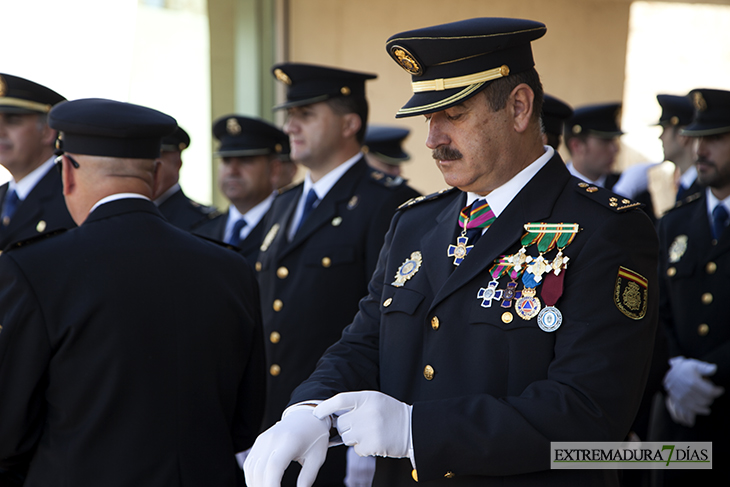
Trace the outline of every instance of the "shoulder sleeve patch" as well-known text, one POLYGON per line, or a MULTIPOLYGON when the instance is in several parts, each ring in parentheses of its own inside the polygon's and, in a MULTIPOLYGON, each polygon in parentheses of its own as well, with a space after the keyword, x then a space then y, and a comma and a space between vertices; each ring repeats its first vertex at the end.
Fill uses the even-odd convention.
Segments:
POLYGON ((9 251, 13 249, 24 247, 31 244, 59 235, 68 231, 65 229, 58 229, 31 237, 27 239, 15 242, 11 244, 6 247, 5 251, 9 251))
POLYGON ((644 206, 642 203, 633 201, 615 194, 608 190, 585 182, 576 178, 575 190, 579 193, 617 213, 621 213, 634 208, 640 208, 644 206))
POLYGON ((453 186, 452 188, 445 188, 437 192, 428 195, 415 197, 408 200, 399 206, 396 210, 401 210, 409 208, 417 204, 428 201, 434 200, 442 196, 459 190, 453 186))
POLYGON ((646 314, 648 303, 648 280, 641 275, 625 267, 619 267, 616 279, 614 291, 614 301, 618 309, 626 316, 634 320, 642 320, 646 314))

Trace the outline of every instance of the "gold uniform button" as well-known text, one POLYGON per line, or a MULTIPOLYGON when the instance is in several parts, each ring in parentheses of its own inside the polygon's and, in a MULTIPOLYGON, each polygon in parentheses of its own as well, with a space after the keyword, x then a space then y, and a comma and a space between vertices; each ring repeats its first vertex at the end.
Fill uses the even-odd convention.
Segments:
POLYGON ((706 336, 709 332, 709 326, 706 324, 702 324, 698 326, 698 335, 701 336, 706 336))
POLYGON ((418 478, 417 471, 416 469, 413 469, 411 474, 414 481, 417 482, 418 482, 418 478))
POLYGON ((270 341, 275 344, 279 342, 281 337, 280 333, 273 331, 270 335, 270 341))
POLYGON ((269 371, 272 376, 277 376, 279 375, 281 371, 281 367, 277 364, 272 364, 269 371))
POLYGON ((713 299, 713 295, 710 293, 705 293, 701 296, 701 300, 703 304, 708 305, 712 303, 713 299))
POLYGON ((709 274, 713 274, 715 273, 717 269, 717 265, 716 263, 711 261, 706 264, 706 272, 709 274))
POLYGON ((453 472, 449 471, 448 470, 444 476, 445 478, 450 479, 455 477, 455 474, 453 472))
POLYGON ((285 266, 282 266, 277 269, 276 273, 277 275, 280 279, 284 279, 289 275, 289 271, 288 270, 285 266))
POLYGON ((279 311, 283 308, 283 303, 281 300, 277 299, 273 302, 272 308, 273 306, 274 311, 278 312, 279 311))
POLYGON ((41 233, 44 232, 47 226, 46 222, 44 220, 40 220, 37 224, 36 228, 37 232, 41 233))
POLYGON ((258 273, 259 272, 262 270, 262 263, 260 262, 256 262, 255 265, 255 269, 258 273))
POLYGON ((438 330, 440 326, 440 322, 438 318, 439 317, 434 316, 431 320, 431 325, 434 330, 438 330))
POLYGON ((669 267, 667 270, 667 276, 672 277, 676 275, 677 271, 675 267, 669 267))
POLYGON ((321 263, 323 267, 327 268, 331 266, 331 259, 328 257, 324 257, 323 259, 322 257, 321 263))
POLYGON ((388 298, 384 301, 383 306, 386 307, 387 307, 391 305, 393 300, 392 298, 388 298))
POLYGON ((513 316, 511 312, 504 312, 502 315, 501 320, 502 318, 503 323, 508 324, 512 322, 513 320, 513 316))
POLYGON ((434 378, 435 371, 434 370, 432 366, 428 365, 424 368, 424 371, 423 373, 425 378, 430 381, 434 378))

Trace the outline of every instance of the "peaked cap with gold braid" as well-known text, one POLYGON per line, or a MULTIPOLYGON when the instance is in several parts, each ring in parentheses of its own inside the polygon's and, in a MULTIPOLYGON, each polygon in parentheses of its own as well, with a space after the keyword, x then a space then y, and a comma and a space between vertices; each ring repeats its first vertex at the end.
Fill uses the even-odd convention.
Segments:
POLYGON ((51 108, 58 103, 65 100, 63 96, 44 86, 24 78, 3 73, 0 73, 0 113, 15 113, 20 114, 41 113, 41 114, 50 112, 51 108))
POLYGON ((693 137, 708 136, 730 132, 730 91, 714 89, 694 89, 687 95, 694 105, 694 114, 692 122, 681 131, 682 135, 693 137))
POLYGON ((386 43, 386 50, 400 66, 412 75, 413 97, 396 113, 396 118, 415 116, 443 110, 462 102, 478 93, 492 80, 530 69, 534 64, 530 42, 545 35, 546 25, 536 21, 507 18, 474 18, 405 32, 394 35, 386 43))

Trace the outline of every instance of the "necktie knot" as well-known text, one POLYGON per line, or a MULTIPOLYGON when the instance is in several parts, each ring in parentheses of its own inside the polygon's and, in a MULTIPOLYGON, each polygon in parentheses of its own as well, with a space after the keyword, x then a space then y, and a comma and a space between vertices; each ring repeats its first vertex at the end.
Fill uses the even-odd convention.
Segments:
POLYGON ((471 206, 467 206, 460 212, 459 219, 459 223, 460 227, 468 229, 477 228, 487 228, 493 223, 496 218, 495 214, 491 209, 486 199, 482 198, 474 201, 471 206))
POLYGON ((316 202, 319 200, 317 195, 313 188, 310 188, 305 200, 301 217, 299 223, 297 227, 297 232, 304 222, 315 206, 316 202))
POLYGON ((724 205, 721 203, 714 208, 712 213, 713 217, 713 239, 719 239, 727 225, 730 215, 724 205))
POLYGON ((237 246, 241 243, 241 238, 240 234, 242 230, 246 225, 245 219, 241 218, 234 223, 232 230, 231 235, 228 242, 231 245, 237 246))

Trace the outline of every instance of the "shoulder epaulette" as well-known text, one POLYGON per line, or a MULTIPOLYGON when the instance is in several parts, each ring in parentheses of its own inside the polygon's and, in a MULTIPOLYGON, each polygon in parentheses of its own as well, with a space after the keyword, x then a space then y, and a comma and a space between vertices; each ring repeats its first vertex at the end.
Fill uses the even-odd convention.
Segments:
POLYGON ((642 208, 643 204, 618 195, 604 188, 578 180, 575 185, 575 190, 579 193, 600 204, 612 210, 617 213, 621 213, 634 208, 642 208))
POLYGON ((668 211, 670 211, 674 209, 679 208, 688 204, 696 201, 700 199, 703 193, 700 191, 687 196, 680 200, 676 202, 675 206, 668 211))
POLYGON ((393 176, 377 170, 370 167, 368 167, 369 174, 370 180, 380 185, 390 189, 398 188, 402 186, 406 183, 405 179, 399 176, 393 176))
POLYGON ((457 188, 454 187, 450 188, 445 188, 437 192, 428 195, 415 197, 408 200, 399 206, 396 210, 400 210, 409 208, 420 203, 433 200, 457 190, 457 188))
POLYGON ((34 243, 39 242, 66 232, 66 229, 57 229, 44 233, 19 241, 13 243, 9 245, 5 248, 5 251, 9 251, 13 249, 21 248, 34 243))

